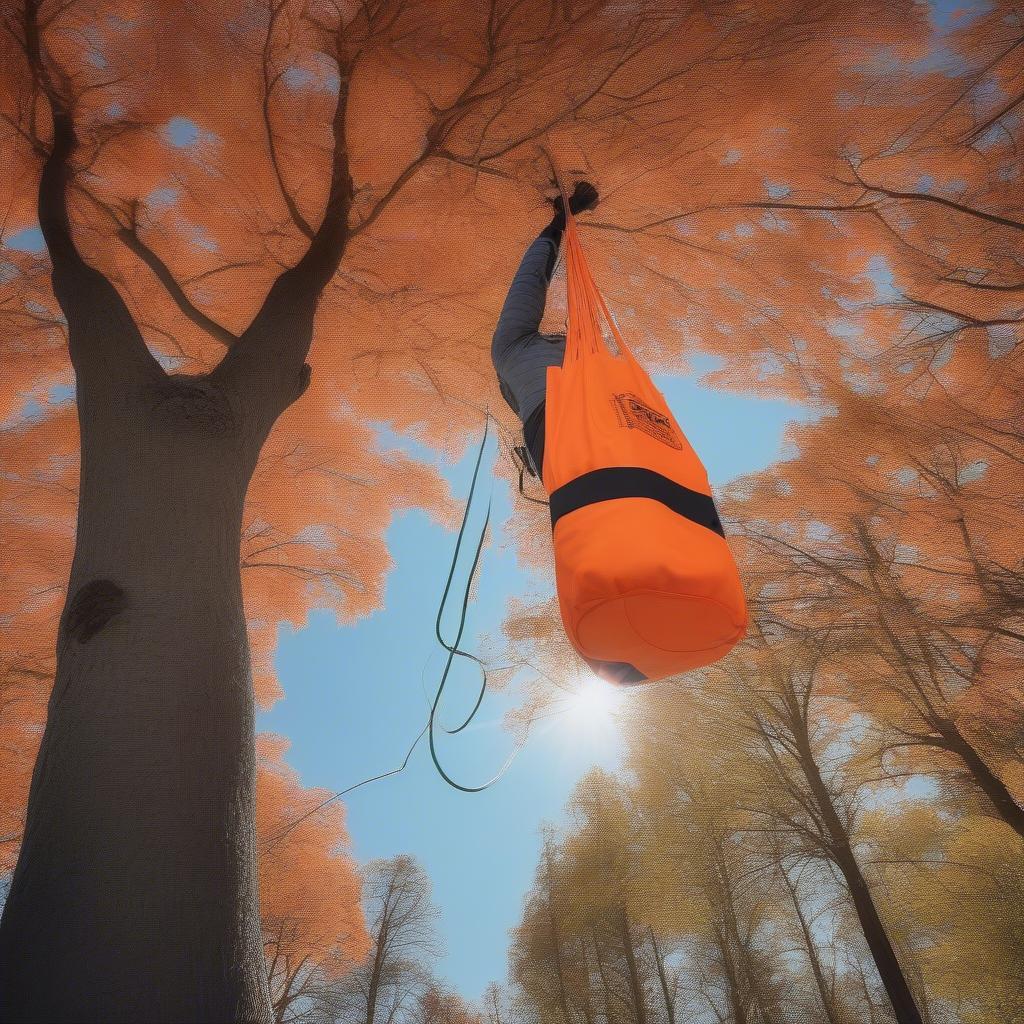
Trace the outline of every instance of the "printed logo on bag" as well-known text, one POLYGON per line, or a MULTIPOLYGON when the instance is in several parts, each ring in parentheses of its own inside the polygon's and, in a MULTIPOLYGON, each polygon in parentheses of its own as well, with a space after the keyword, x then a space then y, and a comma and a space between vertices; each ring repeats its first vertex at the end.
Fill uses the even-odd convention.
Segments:
POLYGON ((655 439, 675 449, 682 449, 682 444, 668 416, 661 412, 647 405, 631 393, 621 393, 614 396, 614 400, 620 413, 620 417, 625 427, 640 429, 655 439))

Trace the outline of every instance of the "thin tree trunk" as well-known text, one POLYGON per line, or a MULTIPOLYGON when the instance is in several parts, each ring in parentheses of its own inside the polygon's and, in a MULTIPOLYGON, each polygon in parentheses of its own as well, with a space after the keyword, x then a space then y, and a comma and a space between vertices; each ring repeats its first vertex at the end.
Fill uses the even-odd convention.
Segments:
POLYGON ((283 1024, 286 1014, 292 1006, 302 995, 309 980, 309 975, 293 992, 293 987, 310 958, 306 955, 293 970, 289 970, 286 974, 283 988, 280 997, 273 1003, 274 1019, 274 1024, 283 1024))
POLYGON ((564 975, 563 958, 558 922, 553 901, 554 895, 554 882, 552 868, 552 855, 550 846, 546 846, 544 852, 546 873, 547 895, 546 903, 549 931, 555 966, 558 985, 559 1005, 563 1018, 564 1024, 572 1024, 572 1019, 569 1008, 564 975))
MULTIPOLYGON (((968 774, 987 797, 996 813, 1024 840, 1024 810, 1015 799, 1005 784, 990 768, 975 748, 960 732, 955 723, 946 719, 934 706, 931 700, 925 697, 926 710, 921 713, 924 720, 938 731, 942 739, 937 739, 930 745, 950 752, 960 758, 968 774)), ((898 633, 881 617, 879 621, 887 635, 903 674, 921 693, 917 679, 918 664, 922 659, 933 681, 941 670, 935 663, 928 641, 918 635, 918 656, 905 645, 898 633)), ((872 571, 871 575, 876 591, 882 593, 879 578, 886 579, 888 574, 877 545, 863 522, 857 525, 857 533, 864 551, 868 556, 872 571)), ((970 536, 961 518, 959 528, 967 549, 971 550, 970 536)), ((909 612, 913 612, 903 595, 899 593, 899 600, 909 612)), ((975 569, 980 573, 981 569, 972 554, 975 569)))
POLYGON ((922 1018, 893 946, 878 912, 871 892, 854 855, 849 836, 836 811, 812 753, 808 735, 804 732, 797 737, 801 752, 801 766, 830 837, 834 861, 844 877, 867 944, 893 1008, 897 1024, 922 1024, 922 1018))
POLYGON ((579 962, 582 979, 582 990, 580 998, 580 1008, 585 1024, 594 1024, 594 1012, 592 1003, 590 982, 591 976, 589 959, 586 941, 584 936, 579 936, 579 962))
POLYGON ((639 973, 629 918, 624 908, 620 908, 620 933, 627 965, 633 1007, 636 1024, 647 1024, 647 1011, 645 995, 639 973))
POLYGON ((732 939, 738 959, 732 958, 733 968, 738 976, 741 969, 748 997, 756 1005, 760 1019, 765 1024, 771 1024, 771 1016, 765 1003, 760 967, 752 957, 748 940, 742 936, 736 906, 729 863, 722 845, 721 836, 715 836, 715 865, 718 878, 727 936, 732 939))
POLYGON ((738 990, 743 993, 745 1010, 753 1009, 754 1005, 760 1008, 760 1001, 757 980, 752 970, 747 948, 742 935, 736 912, 728 867, 719 844, 717 860, 721 889, 725 931, 730 950, 732 969, 736 975, 738 990))
POLYGON ((549 924, 558 984, 559 1004, 565 1024, 572 1024, 572 1019, 569 1008, 564 975, 563 960, 558 925, 554 915, 554 911, 549 899, 548 911, 549 915, 549 924))
POLYGON ((606 970, 600 947, 600 942, 595 930, 593 932, 595 955, 598 966, 598 970, 602 983, 604 994, 605 1014, 608 1024, 617 1024, 617 1020, 612 1011, 612 1007, 611 998, 613 994, 606 970))
POLYGON ((834 998, 827 984, 811 931, 802 910, 796 888, 790 879, 784 867, 780 866, 780 870, 799 922, 812 972, 828 1024, 842 1024, 835 1013, 834 998))
POLYGON ((489 988, 489 992, 491 999, 491 1013, 494 1018, 487 1023, 489 1024, 505 1024, 502 1019, 499 998, 499 990, 496 988, 496 983, 492 983, 495 987, 489 988))
POLYGON ((725 976, 735 1024, 748 1024, 748 1019, 746 1003, 729 944, 729 938, 722 933, 721 929, 715 929, 722 961, 722 965, 725 976))
POLYGON ((675 1004, 670 991, 664 961, 653 928, 649 927, 649 933, 657 967, 661 987, 665 1004, 667 1020, 668 1024, 676 1024, 675 1004))
POLYGON ((878 1024, 879 1020, 880 1014, 887 1019, 889 1015, 884 1012, 884 1006, 876 1006, 871 993, 869 984, 862 965, 858 960, 857 965, 858 975, 865 1003, 870 1014, 870 1020, 865 1024, 878 1024))
POLYGON ((375 1024, 378 994, 380 982, 388 940, 388 927, 386 917, 374 944, 374 959, 367 994, 367 1009, 366 1024, 375 1024))
POLYGON ((943 729, 943 748, 960 758, 974 782, 986 796, 1000 818, 1015 831, 1020 838, 1024 840, 1024 809, 1016 801, 1008 788, 999 776, 994 773, 975 748, 959 731, 953 724, 943 729))

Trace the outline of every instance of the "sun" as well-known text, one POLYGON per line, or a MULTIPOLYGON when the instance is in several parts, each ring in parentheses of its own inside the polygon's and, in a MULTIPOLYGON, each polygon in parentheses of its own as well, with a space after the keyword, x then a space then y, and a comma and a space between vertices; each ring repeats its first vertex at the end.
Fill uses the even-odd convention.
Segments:
POLYGON ((622 704, 622 692, 613 685, 591 674, 585 674, 580 676, 577 684, 568 698, 568 716, 574 725, 589 732, 600 732, 613 728, 615 717, 622 704))

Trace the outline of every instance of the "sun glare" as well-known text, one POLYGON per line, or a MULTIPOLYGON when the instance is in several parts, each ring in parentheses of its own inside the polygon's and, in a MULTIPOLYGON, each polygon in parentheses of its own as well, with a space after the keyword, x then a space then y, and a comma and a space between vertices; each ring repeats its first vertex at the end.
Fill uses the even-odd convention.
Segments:
POLYGON ((595 676, 588 674, 581 677, 569 700, 569 714, 574 723, 589 730, 598 730, 609 728, 613 725, 615 715, 621 705, 622 693, 615 686, 595 676))

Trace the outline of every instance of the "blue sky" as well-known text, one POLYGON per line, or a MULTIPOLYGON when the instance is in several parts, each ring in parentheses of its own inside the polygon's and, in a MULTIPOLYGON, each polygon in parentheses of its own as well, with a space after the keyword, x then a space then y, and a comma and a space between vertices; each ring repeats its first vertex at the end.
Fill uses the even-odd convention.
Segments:
MULTIPOLYGON (((424 745, 416 751, 405 773, 367 786, 346 798, 355 856, 361 861, 409 851, 422 861, 432 880, 447 952, 436 968, 468 998, 478 998, 490 980, 504 981, 508 932, 519 920, 523 898, 531 883, 544 822, 559 822, 576 781, 595 764, 615 769, 622 753, 618 737, 611 724, 589 723, 570 710, 546 720, 532 735, 505 777, 487 792, 469 796, 450 789, 435 773, 424 745)), ((427 695, 443 664, 433 633, 434 618, 455 541, 455 532, 432 523, 420 512, 409 512, 395 518, 386 537, 396 566, 388 578, 384 610, 351 626, 337 627, 332 612, 315 612, 304 630, 281 627, 276 665, 286 697, 260 717, 259 727, 285 735, 293 742, 287 757, 306 785, 338 790, 399 764, 428 712, 427 695)), ((696 376, 657 378, 684 430, 705 461, 714 486, 778 459, 786 424, 811 414, 792 403, 711 391, 696 376)), ((520 568, 503 534, 513 505, 509 489, 499 481, 494 490, 493 537, 482 562, 478 599, 471 611, 464 646, 474 651, 482 638, 498 636, 509 596, 544 588, 520 568)), ((486 780, 503 763, 514 742, 502 727, 502 716, 522 695, 514 686, 507 692, 489 696, 472 727, 441 745, 447 768, 470 785, 486 780)), ((462 669, 454 675, 445 720, 453 723, 471 704, 477 677, 462 669)), ((438 463, 458 496, 466 496, 476 450, 474 443, 456 465, 438 463)), ((400 444, 419 458, 434 461, 433 452, 388 434, 385 445, 400 444)), ((481 520, 489 486, 486 479, 470 527, 481 520)), ((495 459, 493 444, 484 456, 489 467, 495 459)))
POLYGON ((927 4, 933 24, 939 31, 947 32, 973 20, 991 8, 990 0, 927 0, 927 4))

